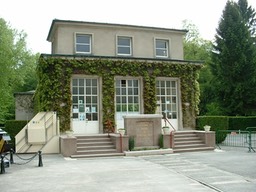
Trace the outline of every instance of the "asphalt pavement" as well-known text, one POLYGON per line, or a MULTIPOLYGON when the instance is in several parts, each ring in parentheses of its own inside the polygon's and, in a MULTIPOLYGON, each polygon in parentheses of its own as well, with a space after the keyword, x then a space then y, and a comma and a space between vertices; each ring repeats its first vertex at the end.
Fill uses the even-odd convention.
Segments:
POLYGON ((214 191, 225 192, 252 192, 256 191, 256 163, 255 165, 256 154, 254 151, 249 153, 247 148, 222 147, 213 151, 181 153, 175 154, 132 157, 125 156, 121 157, 78 159, 65 158, 59 154, 50 155, 42 154, 42 162, 43 166, 39 167, 39 155, 29 160, 34 154, 19 155, 20 158, 14 154, 14 163, 10 167, 5 169, 5 173, 0 175, 0 192, 30 192, 35 191, 42 192, 46 191, 63 192, 118 192, 152 192, 159 191, 163 192, 167 191, 182 192, 210 192, 214 191))

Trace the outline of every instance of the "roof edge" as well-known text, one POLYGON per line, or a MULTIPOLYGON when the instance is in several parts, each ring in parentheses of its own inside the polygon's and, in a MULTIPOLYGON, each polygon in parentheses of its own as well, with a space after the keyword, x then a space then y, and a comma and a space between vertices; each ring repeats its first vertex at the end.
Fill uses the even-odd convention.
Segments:
POLYGON ((204 63, 204 61, 198 61, 188 60, 170 59, 166 59, 152 58, 134 57, 125 57, 107 56, 103 56, 87 55, 75 54, 77 55, 69 54, 41 54, 40 57, 55 57, 72 58, 81 58, 98 59, 106 59, 123 60, 135 60, 140 61, 138 60, 144 61, 148 61, 165 62, 178 62, 182 64, 186 63, 187 64, 203 65, 204 63))
POLYGON ((101 25, 110 26, 119 26, 126 27, 141 28, 148 29, 163 30, 179 32, 183 33, 187 33, 189 31, 185 29, 176 29, 172 28, 156 27, 147 26, 137 25, 123 24, 111 23, 97 22, 81 21, 71 20, 67 20, 53 19, 51 25, 49 32, 48 31, 47 41, 50 41, 51 34, 54 28, 54 25, 57 23, 66 23, 83 24, 101 25))

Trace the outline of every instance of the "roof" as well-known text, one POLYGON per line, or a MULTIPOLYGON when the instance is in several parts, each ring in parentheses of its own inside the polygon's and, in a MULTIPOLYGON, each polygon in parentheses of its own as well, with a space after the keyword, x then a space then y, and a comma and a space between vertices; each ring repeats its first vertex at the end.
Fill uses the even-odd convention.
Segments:
POLYGON ((69 24, 86 25, 96 25, 112 27, 117 27, 132 28, 136 28, 152 30, 159 30, 164 31, 177 32, 184 33, 184 34, 188 32, 188 30, 180 29, 163 28, 159 27, 140 26, 136 25, 120 24, 108 23, 94 22, 82 21, 64 20, 54 19, 52 22, 47 38, 47 41, 50 41, 52 33, 53 33, 54 29, 56 24, 69 24))

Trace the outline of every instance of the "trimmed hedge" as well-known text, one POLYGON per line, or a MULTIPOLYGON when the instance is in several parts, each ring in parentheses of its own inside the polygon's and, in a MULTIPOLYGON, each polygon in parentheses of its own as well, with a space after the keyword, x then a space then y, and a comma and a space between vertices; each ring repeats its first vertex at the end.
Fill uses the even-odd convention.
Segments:
POLYGON ((236 117, 229 117, 229 130, 244 130, 248 127, 256 127, 256 118, 255 116, 251 117, 243 117, 240 116, 236 117))
POLYGON ((5 126, 4 130, 10 135, 11 139, 11 143, 14 144, 15 144, 15 137, 20 131, 21 130, 26 126, 27 122, 28 121, 16 120, 7 120, 5 124, 5 126))
POLYGON ((199 130, 204 130, 204 125, 210 125, 211 127, 211 131, 215 131, 216 133, 216 142, 217 144, 223 142, 225 139, 227 135, 225 134, 220 135, 218 134, 218 130, 228 130, 229 126, 229 117, 227 116, 198 116, 196 120, 196 129, 199 130))

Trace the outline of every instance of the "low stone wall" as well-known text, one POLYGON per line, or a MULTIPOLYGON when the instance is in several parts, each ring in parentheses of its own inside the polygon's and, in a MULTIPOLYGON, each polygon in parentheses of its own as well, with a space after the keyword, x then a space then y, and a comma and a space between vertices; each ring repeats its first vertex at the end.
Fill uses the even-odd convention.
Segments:
POLYGON ((206 145, 206 146, 211 147, 215 147, 216 142, 215 139, 215 132, 213 131, 196 131, 196 134, 203 140, 206 145))
POLYGON ((124 126, 126 130, 126 134, 130 137, 134 138, 135 149, 136 148, 140 147, 149 148, 154 148, 159 145, 159 138, 161 134, 161 125, 162 115, 156 114, 137 114, 135 115, 128 115, 124 116, 124 126))
POLYGON ((129 136, 125 135, 123 136, 120 134, 109 134, 110 137, 113 143, 114 144, 117 151, 117 152, 122 153, 125 151, 128 151, 129 149, 129 136))

